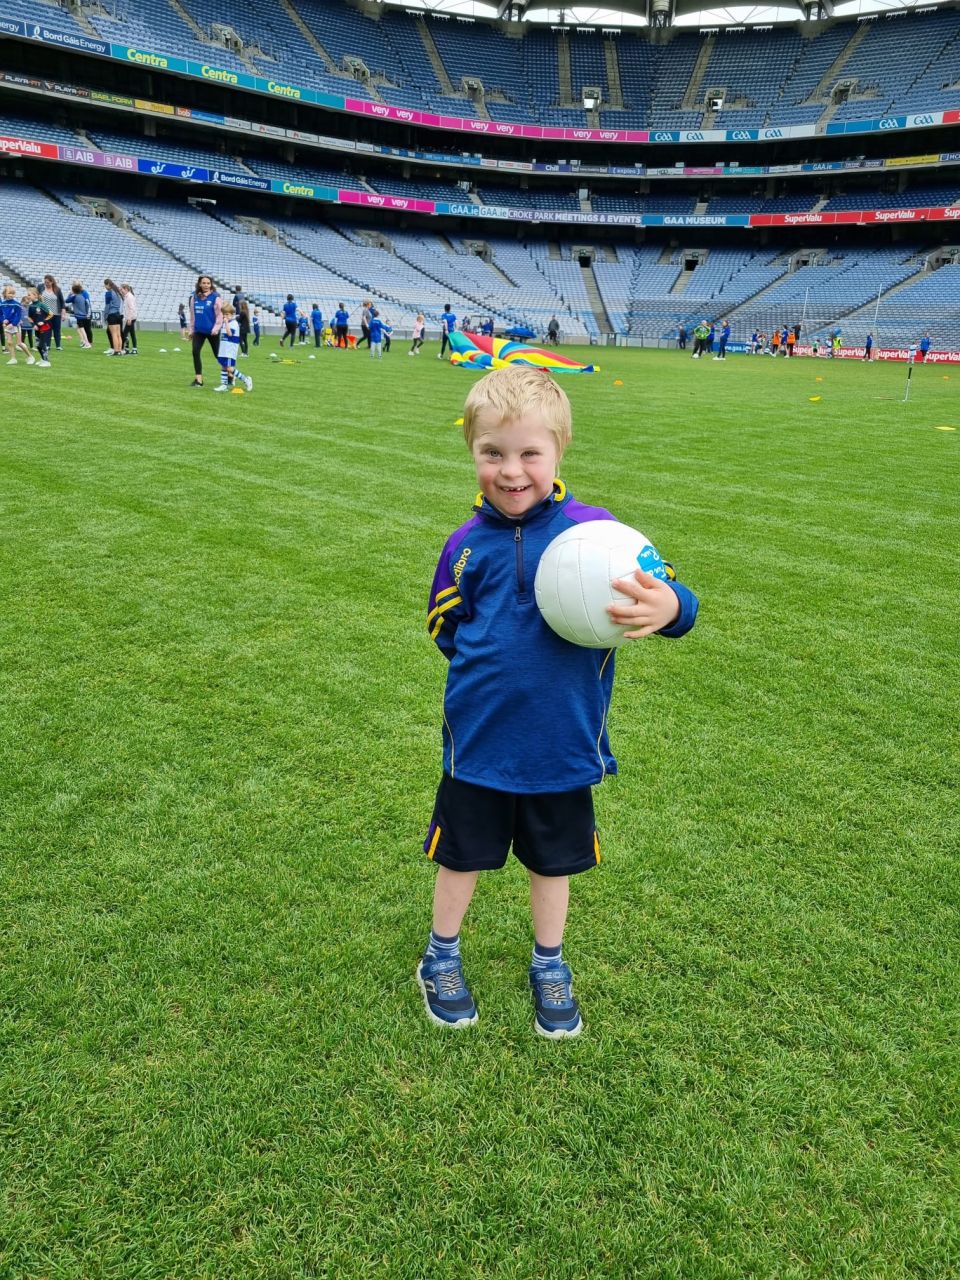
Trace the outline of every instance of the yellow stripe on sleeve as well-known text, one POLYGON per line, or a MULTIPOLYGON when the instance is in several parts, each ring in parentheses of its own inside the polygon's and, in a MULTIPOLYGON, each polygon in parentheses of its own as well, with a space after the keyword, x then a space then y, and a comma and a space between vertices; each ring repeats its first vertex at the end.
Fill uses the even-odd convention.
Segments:
MULTIPOLYGON (((437 607, 430 612, 427 617, 427 624, 429 625, 433 618, 443 614, 463 601, 461 596, 457 596, 437 607)), ((440 630, 438 625, 436 630, 440 630)))

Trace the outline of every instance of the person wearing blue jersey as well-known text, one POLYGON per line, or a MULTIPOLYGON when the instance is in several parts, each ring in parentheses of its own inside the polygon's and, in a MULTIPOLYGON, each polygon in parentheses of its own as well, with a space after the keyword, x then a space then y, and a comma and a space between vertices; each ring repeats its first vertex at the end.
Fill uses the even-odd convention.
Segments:
POLYGON ((197 281, 194 292, 189 299, 188 318, 195 376, 192 387, 204 386, 201 354, 204 343, 208 343, 216 359, 219 352, 219 336, 222 325, 222 301, 209 275, 201 275, 197 281))
MULTIPOLYGON (((596 866, 601 859, 591 788, 617 769, 607 731, 616 649, 591 649, 564 641, 549 628, 537 608, 533 587, 541 555, 558 534, 586 522, 616 520, 607 510, 578 502, 557 477, 561 457, 571 438, 571 412, 568 397, 545 371, 509 365, 475 381, 465 403, 463 427, 480 488, 472 516, 446 540, 434 577, 427 612, 428 632, 448 662, 443 712, 443 772, 423 851, 437 867, 431 932, 416 974, 430 1020, 444 1027, 465 1027, 477 1021, 477 1011, 462 971, 459 931, 481 872, 502 868, 511 849, 529 874, 534 941, 530 973, 536 1033, 554 1040, 578 1035, 584 1026, 561 947, 569 900, 569 877, 596 866)), ((627 598, 607 608, 628 641, 655 635, 677 639, 694 627, 697 598, 666 565, 664 580, 641 569, 612 584, 627 598)))
POLYGON ((92 322, 92 306, 89 293, 85 290, 81 281, 77 280, 73 282, 70 293, 66 300, 66 306, 72 313, 76 322, 82 349, 92 349, 93 345, 92 322))
POLYGON ((261 318, 259 310, 254 310, 252 318, 252 326, 254 337, 253 346, 260 346, 261 328, 261 318))
POLYGON ((731 327, 728 321, 723 321, 720 327, 719 336, 718 349, 717 354, 712 358, 715 360, 725 360, 726 356, 726 348, 731 335, 731 327))
POLYGON ((25 315, 24 305, 16 297, 16 288, 12 285, 6 285, 3 289, 0 305, 0 324, 2 328, 5 349, 8 357, 7 364, 14 365, 18 363, 16 352, 21 351, 26 358, 26 364, 35 364, 35 358, 23 340, 21 332, 25 315))
POLYGON ((374 359, 382 359, 384 330, 384 324, 376 308, 371 308, 367 324, 367 335, 370 357, 374 359))
POLYGON ((335 335, 335 344, 337 348, 342 348, 346 349, 348 345, 349 314, 346 310, 342 301, 333 315, 333 323, 335 335))
POLYGON ((918 345, 918 363, 925 363, 931 345, 931 339, 928 331, 925 331, 918 345))
POLYGON ((443 359, 448 348, 452 351, 452 346, 450 342, 450 335, 456 330, 457 318, 452 311, 451 303, 446 303, 441 318, 441 351, 438 355, 437 359, 443 359))
POLYGON ((288 294, 281 310, 284 322, 285 330, 280 339, 280 347, 284 346, 289 337, 291 349, 295 344, 298 330, 298 308, 293 294, 288 294))
POLYGON ((120 354, 122 347, 123 301, 120 289, 110 278, 105 278, 104 283, 105 292, 104 299, 104 314, 108 337, 108 348, 104 354, 109 356, 120 354))
POLYGON ((221 384, 214 388, 215 392, 226 392, 234 388, 237 380, 243 383, 248 392, 253 390, 253 381, 251 377, 237 371, 237 362, 240 352, 240 328, 235 309, 231 302, 221 306, 222 321, 217 356, 221 372, 221 384))
POLYGON ((871 362, 874 343, 874 340, 872 332, 866 335, 863 360, 867 362, 871 362))
POLYGON ((488 336, 492 337, 494 333, 494 325, 492 317, 487 317, 480 326, 480 331, 483 336, 488 336))
POLYGON ((299 338, 299 345, 306 345, 309 324, 308 315, 304 312, 298 311, 297 322, 297 326, 299 338))
POLYGON ((318 303, 314 302, 310 315, 311 324, 314 337, 315 347, 320 348, 322 339, 323 319, 321 310, 318 303))

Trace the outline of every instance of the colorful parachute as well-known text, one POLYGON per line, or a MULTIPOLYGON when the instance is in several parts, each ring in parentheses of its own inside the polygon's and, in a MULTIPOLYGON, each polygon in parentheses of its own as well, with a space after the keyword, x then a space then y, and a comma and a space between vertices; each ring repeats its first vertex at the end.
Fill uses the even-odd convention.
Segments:
POLYGON ((549 351, 520 342, 467 332, 454 332, 449 336, 452 349, 451 364, 462 367, 488 369, 497 369, 515 365, 527 366, 544 369, 552 373, 587 373, 600 372, 597 365, 585 365, 553 351, 549 351))

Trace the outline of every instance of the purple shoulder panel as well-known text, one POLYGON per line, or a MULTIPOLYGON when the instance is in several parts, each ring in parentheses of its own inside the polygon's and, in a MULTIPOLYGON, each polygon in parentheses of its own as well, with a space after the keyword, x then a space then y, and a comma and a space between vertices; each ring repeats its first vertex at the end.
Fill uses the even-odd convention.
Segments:
POLYGON ((583 523, 602 520, 617 522, 617 518, 607 510, 601 507, 587 505, 575 499, 570 499, 563 508, 564 514, 574 523, 583 523))
POLYGON ((455 585, 449 562, 451 553, 455 550, 469 531, 481 523, 480 516, 474 515, 451 534, 445 543, 438 562, 431 589, 428 605, 428 611, 433 610, 437 603, 438 593, 444 593, 455 585))

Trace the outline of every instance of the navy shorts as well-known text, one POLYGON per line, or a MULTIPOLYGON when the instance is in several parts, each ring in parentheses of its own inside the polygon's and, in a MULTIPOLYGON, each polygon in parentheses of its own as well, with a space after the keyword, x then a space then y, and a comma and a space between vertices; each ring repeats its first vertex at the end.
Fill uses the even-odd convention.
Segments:
POLYGON ((424 849, 431 861, 460 872, 500 869, 505 865, 511 845, 515 856, 530 871, 543 876, 566 876, 588 870, 600 863, 599 840, 595 825, 592 789, 588 785, 572 791, 529 795, 506 792, 458 780, 444 774, 440 783, 424 849))

